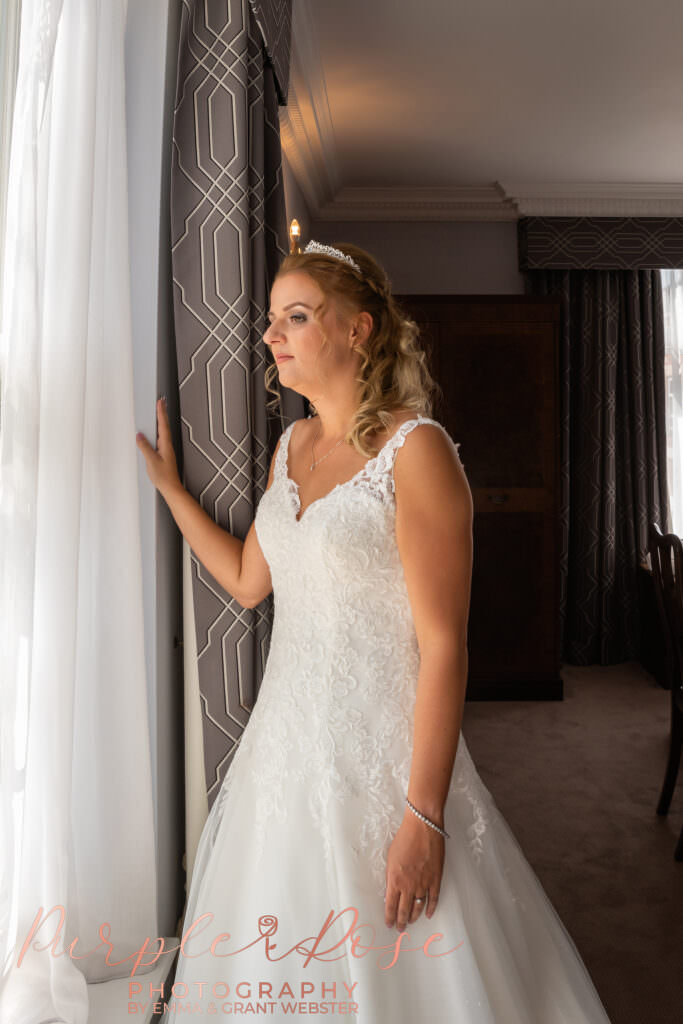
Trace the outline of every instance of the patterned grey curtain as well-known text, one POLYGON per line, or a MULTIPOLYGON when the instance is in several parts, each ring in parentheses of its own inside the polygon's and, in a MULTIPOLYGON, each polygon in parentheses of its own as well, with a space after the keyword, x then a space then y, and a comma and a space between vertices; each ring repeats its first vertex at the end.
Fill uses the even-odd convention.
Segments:
MULTIPOLYGON (((283 388, 279 412, 274 416, 267 412, 264 373, 268 358, 262 338, 266 328, 270 282, 288 247, 277 102, 286 102, 291 24, 291 0, 227 3, 223 0, 183 0, 174 117, 171 186, 172 259, 184 485, 216 522, 244 540, 267 481, 270 460, 279 434, 290 421, 303 415, 303 399, 283 388)), ((272 596, 254 610, 242 609, 192 554, 192 581, 204 739, 205 770, 209 808, 214 801, 255 702, 261 682, 272 623, 272 596)))
MULTIPOLYGON (((645 231, 642 247, 636 246, 637 228, 626 232, 623 218, 530 218, 520 224, 520 263, 528 293, 561 295, 563 302, 560 362, 561 456, 561 617, 563 660, 573 664, 611 664, 640 657, 642 636, 638 591, 638 564, 646 556, 648 523, 654 519, 665 529, 669 519, 665 423, 664 330, 661 279, 659 269, 578 269, 576 263, 613 264, 617 261, 644 262, 655 249, 645 231), (633 242, 630 252, 618 245, 607 221, 615 231, 633 242)), ((683 233, 679 230, 679 257, 683 250, 683 233)))

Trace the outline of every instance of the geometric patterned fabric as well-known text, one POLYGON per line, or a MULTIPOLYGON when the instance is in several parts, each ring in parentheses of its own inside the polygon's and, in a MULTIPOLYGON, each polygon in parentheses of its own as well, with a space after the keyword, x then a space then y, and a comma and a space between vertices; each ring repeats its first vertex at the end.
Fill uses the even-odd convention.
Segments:
POLYGON ((570 664, 611 664, 639 658, 643 639, 639 599, 638 563, 646 558, 649 522, 655 520, 664 531, 669 520, 665 415, 665 347, 661 276, 659 269, 538 269, 524 272, 526 293, 562 296, 559 366, 560 442, 560 603, 562 660, 570 664))
POLYGON ((520 270, 541 269, 616 269, 683 268, 683 218, 673 217, 552 217, 532 216, 520 218, 518 222, 518 250, 520 270))
MULTIPOLYGON (((278 414, 267 412, 264 373, 269 359, 263 339, 267 324, 270 283, 288 249, 277 97, 286 96, 291 0, 256 5, 259 23, 248 0, 228 4, 214 0, 184 0, 181 15, 171 172, 171 214, 174 315, 181 426, 181 451, 184 485, 218 524, 244 540, 266 485, 271 457, 279 434, 293 420, 305 414, 302 397, 283 388, 278 414), (270 58, 263 44, 263 30, 277 46, 270 58), (277 87, 274 68, 282 78, 277 87)), ((191 571, 204 743, 205 774, 209 808, 217 795, 257 697, 266 660, 272 622, 272 595, 254 609, 243 609, 191 553, 191 571)))

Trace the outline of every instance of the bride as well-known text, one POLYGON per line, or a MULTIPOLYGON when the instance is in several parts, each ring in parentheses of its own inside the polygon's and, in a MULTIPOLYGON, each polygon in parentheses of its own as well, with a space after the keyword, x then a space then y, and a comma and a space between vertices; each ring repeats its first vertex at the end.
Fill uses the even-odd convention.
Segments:
POLYGON ((157 448, 137 434, 147 471, 200 562, 241 605, 252 609, 273 591, 275 612, 268 660, 256 704, 202 833, 189 890, 175 983, 165 1011, 264 1013, 277 1019, 313 1013, 349 1013, 366 1023, 434 1021, 464 1024, 610 1024, 579 953, 473 765, 461 730, 468 666, 467 635, 472 565, 472 497, 457 445, 430 413, 434 387, 417 340, 417 326, 400 312, 385 273, 369 253, 349 243, 332 247, 310 241, 303 253, 286 257, 273 284, 265 340, 281 384, 307 397, 314 412, 286 427, 275 450, 265 491, 244 543, 217 525, 185 489, 179 479, 164 401, 159 401, 157 448))

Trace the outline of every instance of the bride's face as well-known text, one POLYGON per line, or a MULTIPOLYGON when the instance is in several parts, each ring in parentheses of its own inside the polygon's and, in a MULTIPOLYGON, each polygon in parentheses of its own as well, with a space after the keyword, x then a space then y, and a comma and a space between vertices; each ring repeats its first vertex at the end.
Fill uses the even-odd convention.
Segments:
POLYGON ((273 356, 277 364, 281 383, 311 399, 318 395, 341 375, 355 375, 359 355, 353 352, 350 317, 345 319, 333 297, 328 300, 328 307, 319 322, 314 316, 314 310, 320 306, 324 298, 323 292, 314 280, 304 272, 294 271, 277 278, 273 285, 268 316, 270 324, 264 335, 265 342, 271 346, 273 356), (328 342, 324 349, 321 325, 328 342))

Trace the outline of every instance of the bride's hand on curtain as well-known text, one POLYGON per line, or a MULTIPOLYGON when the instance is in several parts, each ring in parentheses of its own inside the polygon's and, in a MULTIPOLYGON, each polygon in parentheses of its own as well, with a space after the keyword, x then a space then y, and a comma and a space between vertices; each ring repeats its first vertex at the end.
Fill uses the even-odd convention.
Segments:
POLYGON ((399 931, 416 920, 424 909, 427 918, 431 917, 437 905, 445 854, 445 841, 441 835, 418 818, 412 812, 408 811, 388 850, 387 861, 385 907, 385 922, 388 927, 396 925, 399 931), (415 903, 415 897, 428 896, 423 903, 415 903))
POLYGON ((174 488, 182 485, 179 475, 172 441, 165 399, 160 397, 157 401, 157 449, 153 448, 142 432, 136 433, 136 443, 145 458, 147 474, 155 487, 165 496, 174 488))

